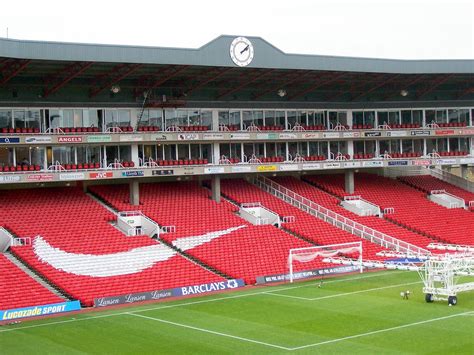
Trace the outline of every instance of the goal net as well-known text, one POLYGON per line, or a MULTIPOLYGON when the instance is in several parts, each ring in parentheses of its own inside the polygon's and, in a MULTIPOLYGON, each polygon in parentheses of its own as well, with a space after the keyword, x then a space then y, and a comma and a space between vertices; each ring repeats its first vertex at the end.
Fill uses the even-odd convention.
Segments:
POLYGON ((289 274, 289 279, 291 283, 294 281, 294 272, 297 263, 308 263, 318 258, 328 258, 332 259, 340 257, 347 259, 357 260, 361 274, 363 270, 362 257, 362 242, 349 242, 351 243, 346 243, 300 248, 290 249, 288 258, 289 274))

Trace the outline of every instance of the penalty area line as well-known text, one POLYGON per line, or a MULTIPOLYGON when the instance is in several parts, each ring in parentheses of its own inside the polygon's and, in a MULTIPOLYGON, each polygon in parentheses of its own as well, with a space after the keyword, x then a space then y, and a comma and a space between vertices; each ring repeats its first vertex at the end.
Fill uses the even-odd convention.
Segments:
POLYGON ((289 349, 292 351, 324 345, 343 341, 351 339, 359 338, 372 335, 396 330, 406 328, 438 321, 444 320, 460 316, 472 315, 474 312, 472 311, 465 312, 441 317, 416 322, 388 328, 373 331, 354 335, 339 338, 311 344, 304 345, 302 346, 296 347, 289 349))
POLYGON ((374 291, 392 288, 417 284, 421 283, 421 281, 417 281, 417 282, 406 283, 386 286, 356 291, 341 293, 330 295, 311 298, 296 296, 287 295, 283 294, 268 292, 266 294, 275 296, 282 297, 297 299, 309 301, 313 301, 317 300, 326 299, 345 296, 374 291))
POLYGON ((127 312, 128 315, 142 318, 155 321, 162 323, 193 330, 211 334, 243 341, 266 346, 276 348, 283 350, 292 350, 292 348, 281 346, 252 339, 246 338, 224 333, 219 332, 211 330, 183 324, 148 316, 137 314, 131 312, 127 312))

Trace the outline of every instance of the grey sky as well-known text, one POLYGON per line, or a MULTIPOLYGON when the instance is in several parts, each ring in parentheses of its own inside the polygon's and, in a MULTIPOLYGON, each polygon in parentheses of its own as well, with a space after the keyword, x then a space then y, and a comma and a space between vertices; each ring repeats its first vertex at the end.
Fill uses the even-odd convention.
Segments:
POLYGON ((474 0, 443 1, 439 0, 381 0, 377 1, 305 0, 259 0, 214 1, 208 0, 143 1, 103 0, 62 1, 44 0, 3 1, 0 16, 0 36, 5 37, 8 26, 10 38, 39 40, 181 47, 199 47, 221 34, 249 35, 262 37, 286 52, 316 54, 413 59, 474 58, 474 0))

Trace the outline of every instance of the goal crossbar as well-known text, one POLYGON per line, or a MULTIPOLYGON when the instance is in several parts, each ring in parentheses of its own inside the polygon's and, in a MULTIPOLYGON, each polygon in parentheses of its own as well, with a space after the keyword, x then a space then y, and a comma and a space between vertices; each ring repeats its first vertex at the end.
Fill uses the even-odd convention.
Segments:
POLYGON ((289 274, 290 283, 294 282, 294 261, 305 262, 309 262, 315 259, 319 256, 326 257, 330 257, 339 254, 358 252, 359 253, 358 262, 360 273, 363 273, 362 246, 362 241, 352 242, 336 244, 317 246, 298 248, 290 249, 288 258, 289 274))

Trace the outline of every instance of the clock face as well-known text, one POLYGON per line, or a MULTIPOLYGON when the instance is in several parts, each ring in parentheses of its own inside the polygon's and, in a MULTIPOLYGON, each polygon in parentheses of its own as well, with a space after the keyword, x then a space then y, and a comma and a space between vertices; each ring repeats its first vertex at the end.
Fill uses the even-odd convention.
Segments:
POLYGON ((236 65, 243 67, 249 65, 253 59, 254 55, 254 49, 252 44, 247 38, 243 37, 236 37, 232 42, 230 48, 230 54, 231 58, 236 65))

